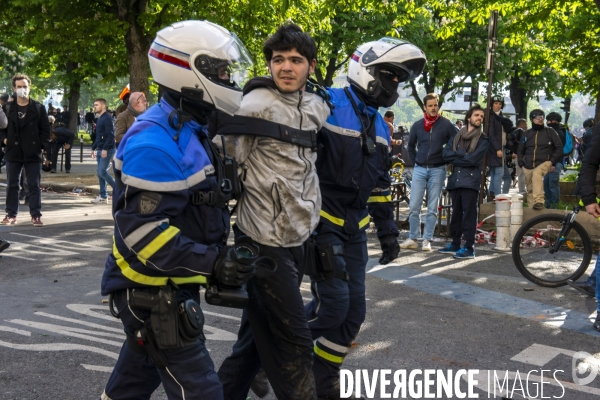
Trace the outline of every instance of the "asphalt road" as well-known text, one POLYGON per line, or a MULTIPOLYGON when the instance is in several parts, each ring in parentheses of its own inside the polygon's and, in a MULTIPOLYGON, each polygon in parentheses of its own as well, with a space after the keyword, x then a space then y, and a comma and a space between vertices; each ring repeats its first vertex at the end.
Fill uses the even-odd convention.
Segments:
MULTIPOLYGON (((457 261, 435 252, 403 251, 394 264, 382 267, 376 262, 380 252, 378 242, 370 235, 370 256, 367 281, 367 318, 344 365, 350 371, 364 369, 371 380, 375 371, 390 370, 391 374, 431 369, 457 374, 459 370, 479 370, 478 387, 472 390, 482 398, 501 398, 498 386, 494 397, 494 373, 512 390, 514 399, 531 398, 597 399, 600 392, 600 375, 585 386, 572 383, 573 353, 582 351, 593 355, 587 361, 589 368, 600 364, 600 335, 591 328, 596 302, 568 288, 546 289, 528 283, 516 271, 508 254, 495 252, 491 246, 478 246, 476 260, 457 261)), ((119 321, 111 317, 99 291, 105 257, 111 248, 112 222, 109 205, 91 205, 88 197, 54 193, 43 193, 43 227, 35 228, 29 222, 27 206, 22 206, 18 226, 0 227, 0 238, 10 240, 12 245, 0 259, 0 400, 63 399, 99 399, 124 339, 119 321)), ((207 344, 217 368, 230 351, 239 325, 240 311, 203 305, 206 321, 207 344)), ((385 398, 377 382, 372 398, 385 398)), ((311 300, 307 284, 301 288, 306 301, 311 300)), ((160 388, 152 399, 166 399, 160 388)), ((405 398, 426 398, 410 391, 405 398)), ((431 398, 458 398, 442 393, 431 398)), ((466 391, 466 380, 460 378, 460 387, 466 391)), ((581 364, 582 378, 590 375, 581 364)), ((434 250, 446 243, 434 242, 434 250)), ((0 202, 4 203, 4 193, 1 189, 0 202)))

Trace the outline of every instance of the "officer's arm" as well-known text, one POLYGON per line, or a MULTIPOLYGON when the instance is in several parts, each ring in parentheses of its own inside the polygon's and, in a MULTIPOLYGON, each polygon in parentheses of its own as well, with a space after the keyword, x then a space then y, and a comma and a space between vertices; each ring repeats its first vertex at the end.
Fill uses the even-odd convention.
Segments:
MULTIPOLYGON (((368 210, 377 229, 377 236, 380 238, 390 235, 398 236, 399 232, 395 223, 394 212, 390 188, 391 180, 388 169, 384 167, 380 172, 376 186, 367 201, 368 210)), ((376 147, 385 146, 381 153, 385 153, 385 157, 389 157, 389 153, 387 147, 380 143, 377 143, 376 147)), ((384 166, 387 166, 387 162, 384 162, 384 166)))
MULTIPOLYGON (((124 207, 114 212, 115 222, 120 241, 145 265, 156 270, 157 274, 168 273, 168 276, 188 277, 200 274, 210 275, 219 251, 215 244, 209 245, 197 243, 182 234, 179 228, 171 225, 170 221, 176 218, 187 207, 190 200, 187 189, 171 190, 177 182, 185 181, 184 176, 175 176, 173 172, 179 169, 169 155, 155 149, 139 149, 131 154, 127 155, 122 165, 122 179, 126 187, 123 191, 125 194, 124 207), (148 165, 148 159, 158 166, 151 168, 139 167, 148 165)), ((208 229, 208 226, 199 226, 198 229, 208 229)), ((202 221, 207 225, 212 221, 202 221)))
POLYGON ((600 164, 600 124, 597 124, 594 128, 591 141, 587 149, 583 158, 580 172, 578 178, 578 195, 580 195, 585 206, 596 203, 597 195, 595 185, 596 177, 600 164))

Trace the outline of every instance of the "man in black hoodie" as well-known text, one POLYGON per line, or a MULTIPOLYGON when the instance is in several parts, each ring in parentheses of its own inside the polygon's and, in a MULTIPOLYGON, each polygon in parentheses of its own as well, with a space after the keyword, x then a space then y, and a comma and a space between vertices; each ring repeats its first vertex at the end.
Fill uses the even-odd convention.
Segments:
POLYGON ((29 93, 31 81, 27 75, 21 74, 15 74, 12 79, 13 89, 16 95, 15 100, 4 107, 8 118, 8 127, 0 132, 0 140, 7 146, 5 155, 7 174, 6 215, 0 224, 5 225, 16 224, 19 205, 18 195, 21 170, 24 169, 29 187, 29 204, 31 219, 34 226, 42 226, 41 215, 41 191, 40 186, 42 154, 42 148, 48 140, 50 132, 50 127, 45 108, 35 101, 29 98, 29 93))
POLYGON ((557 133, 553 129, 544 126, 544 112, 539 109, 533 109, 530 114, 530 119, 532 123, 532 128, 524 132, 518 147, 518 162, 526 176, 527 196, 528 202, 533 204, 533 209, 540 210, 544 208, 543 177, 549 172, 553 172, 557 163, 561 162, 563 155, 563 148, 562 143, 557 133))

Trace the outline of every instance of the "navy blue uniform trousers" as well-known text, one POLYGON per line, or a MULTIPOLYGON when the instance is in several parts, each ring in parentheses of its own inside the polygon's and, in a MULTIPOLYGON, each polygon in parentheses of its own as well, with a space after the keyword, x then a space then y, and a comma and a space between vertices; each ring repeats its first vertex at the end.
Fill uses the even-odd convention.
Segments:
POLYGON ((365 283, 366 266, 368 257, 365 231, 350 235, 322 223, 317 229, 316 240, 318 244, 343 245, 343 255, 334 255, 337 270, 344 271, 349 274, 349 282, 339 278, 334 278, 318 281, 311 280, 311 288, 313 299, 305 308, 313 338, 316 340, 314 348, 314 364, 313 369, 318 395, 327 395, 338 390, 339 370, 341 365, 366 316, 365 283))
MULTIPOLYGON (((194 399, 203 400, 218 400, 223 399, 222 386, 214 369, 214 365, 203 341, 199 340, 194 343, 177 349, 163 350, 170 365, 165 369, 158 369, 151 358, 147 355, 132 351, 127 343, 123 345, 118 359, 102 396, 102 400, 148 400, 161 382, 170 400, 194 399)), ((141 322, 150 318, 150 311, 134 308, 130 308, 127 304, 127 291, 123 290, 115 293, 114 301, 120 316, 126 334, 133 336, 135 331, 140 329, 145 325, 141 322)), ((199 302, 199 295, 194 299, 199 302)))

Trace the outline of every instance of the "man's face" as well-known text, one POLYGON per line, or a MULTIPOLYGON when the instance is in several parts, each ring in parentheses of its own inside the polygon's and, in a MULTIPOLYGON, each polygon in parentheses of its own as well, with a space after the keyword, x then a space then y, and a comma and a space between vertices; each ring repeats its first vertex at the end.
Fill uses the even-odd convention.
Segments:
POLYGON ((94 101, 94 112, 99 113, 103 112, 105 107, 105 105, 101 102, 96 101, 95 103, 94 101))
POLYGON ((273 55, 271 60, 268 64, 269 70, 279 90, 284 93, 293 93, 304 88, 309 75, 313 73, 316 65, 316 60, 307 61, 307 58, 298 53, 296 49, 286 51, 273 51, 273 55))
POLYGON ((459 119, 456 123, 456 124, 458 128, 462 128, 463 126, 463 122, 460 120, 459 119))
POLYGON ((501 111, 502 107, 502 102, 495 101, 494 103, 493 101, 492 107, 493 111, 497 113, 501 111))
POLYGON ((130 97, 130 101, 129 103, 136 111, 140 112, 144 112, 146 109, 148 105, 148 103, 144 94, 140 92, 140 94, 134 97, 130 97))
POLYGON ((23 79, 15 81, 13 89, 16 92, 19 97, 28 97, 28 96, 30 89, 29 83, 26 79, 23 79), (21 96, 21 92, 26 94, 25 96, 21 96))
POLYGON ((548 120, 547 121, 547 125, 558 125, 559 123, 560 122, 554 119, 550 119, 548 120))
POLYGON ((543 125, 544 121, 544 116, 540 114, 541 115, 537 115, 532 118, 532 122, 538 125, 543 125))
POLYGON ((436 117, 438 114, 439 110, 438 101, 435 99, 429 99, 424 106, 424 110, 426 114, 430 117, 436 117))
POLYGON ((481 110, 475 110, 468 121, 470 126, 473 128, 478 128, 481 126, 484 116, 484 112, 481 110))
POLYGON ((384 121, 385 121, 393 124, 395 116, 387 117, 385 116, 383 117, 384 121))

